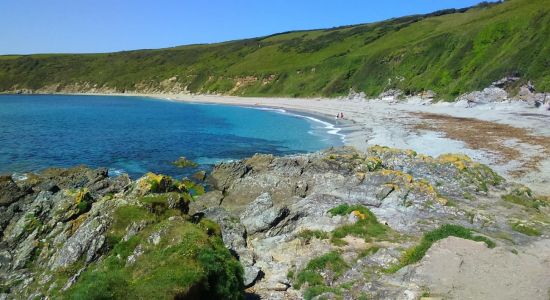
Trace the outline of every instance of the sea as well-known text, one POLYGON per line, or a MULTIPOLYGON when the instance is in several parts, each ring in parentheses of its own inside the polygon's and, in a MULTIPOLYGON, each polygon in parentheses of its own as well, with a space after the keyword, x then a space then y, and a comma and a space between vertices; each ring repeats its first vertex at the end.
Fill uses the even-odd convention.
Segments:
POLYGON ((246 158, 258 153, 285 155, 313 152, 326 148, 343 144, 343 133, 329 120, 323 120, 312 116, 280 109, 182 102, 144 97, 117 96, 25 95, 0 95, 0 173, 23 177, 30 172, 37 172, 50 167, 65 168, 80 165, 109 168, 110 177, 125 173, 136 179, 148 172, 170 175, 177 178, 187 176, 199 170, 209 171, 214 164, 246 158), (182 169, 174 166, 173 162, 182 156, 197 163, 199 167, 182 169))

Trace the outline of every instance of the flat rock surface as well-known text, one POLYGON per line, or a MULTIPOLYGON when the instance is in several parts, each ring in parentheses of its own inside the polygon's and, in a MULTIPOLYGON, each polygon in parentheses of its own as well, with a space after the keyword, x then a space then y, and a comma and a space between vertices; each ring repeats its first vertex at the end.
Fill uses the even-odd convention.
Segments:
POLYGON ((500 300, 509 299, 550 299, 550 240, 544 240, 536 242, 531 245, 516 249, 518 253, 513 253, 511 248, 498 247, 493 249, 487 248, 484 243, 471 241, 453 237, 449 237, 434 244, 427 253, 425 257, 414 271, 411 280, 420 286, 427 287, 433 296, 439 296, 445 299, 496 299, 500 300))

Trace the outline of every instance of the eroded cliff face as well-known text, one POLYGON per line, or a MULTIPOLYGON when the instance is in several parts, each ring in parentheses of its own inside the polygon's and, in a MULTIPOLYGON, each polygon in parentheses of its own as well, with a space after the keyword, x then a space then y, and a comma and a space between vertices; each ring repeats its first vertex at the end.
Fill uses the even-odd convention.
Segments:
POLYGON ((244 160, 216 165, 208 177, 209 191, 203 194, 199 184, 188 180, 178 181, 165 176, 149 174, 134 182, 125 177, 109 178, 104 170, 75 169, 50 171, 21 180, 4 177, 0 181, 0 217, 2 232, 1 266, 4 298, 90 297, 100 287, 116 299, 131 295, 146 295, 151 298, 196 297, 240 298, 243 292, 266 299, 339 298, 348 299, 375 298, 416 299, 426 295, 449 295, 453 298, 477 296, 486 292, 491 285, 473 286, 457 274, 468 274, 467 278, 476 278, 474 266, 491 265, 485 273, 511 271, 507 279, 492 286, 520 294, 533 291, 532 298, 546 299, 549 283, 546 279, 550 243, 546 243, 550 227, 548 199, 534 196, 526 187, 507 182, 487 167, 460 155, 445 155, 433 158, 412 151, 373 147, 366 154, 344 146, 311 154, 281 157, 258 155, 244 160), (540 279, 527 282, 529 266, 541 265, 533 275, 540 279), (473 294, 459 294, 455 286, 461 286, 473 294), (449 253, 456 264, 440 259, 449 253), (459 261, 465 255, 471 256, 465 265, 459 261))

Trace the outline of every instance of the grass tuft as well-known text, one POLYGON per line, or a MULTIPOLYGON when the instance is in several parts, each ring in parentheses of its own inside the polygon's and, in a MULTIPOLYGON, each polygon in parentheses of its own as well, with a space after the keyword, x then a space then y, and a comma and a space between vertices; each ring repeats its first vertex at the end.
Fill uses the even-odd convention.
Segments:
POLYGON ((361 205, 355 205, 351 206, 347 204, 342 204, 328 211, 333 216, 339 215, 344 216, 349 215, 353 213, 359 219, 354 224, 344 225, 335 229, 332 233, 331 243, 340 246, 347 244, 342 239, 349 235, 369 240, 383 236, 389 231, 389 227, 378 222, 376 216, 365 207, 361 205))
POLYGON ((419 244, 405 251, 401 258, 399 263, 387 269, 386 272, 390 273, 394 273, 403 267, 417 262, 421 260, 432 245, 436 242, 451 236, 467 239, 475 241, 484 242, 489 248, 493 248, 497 245, 493 241, 485 237, 477 235, 470 229, 457 225, 446 224, 439 227, 439 228, 425 234, 419 244))

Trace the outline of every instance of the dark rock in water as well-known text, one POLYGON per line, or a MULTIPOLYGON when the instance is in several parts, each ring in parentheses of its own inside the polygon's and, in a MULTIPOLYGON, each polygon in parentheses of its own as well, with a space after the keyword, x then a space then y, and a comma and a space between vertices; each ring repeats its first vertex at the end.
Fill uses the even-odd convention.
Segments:
POLYGON ((184 157, 180 157, 179 159, 173 162, 173 165, 180 168, 194 168, 198 166, 198 164, 184 157))
POLYGON ((207 175, 205 171, 199 171, 194 174, 193 173, 193 178, 199 181, 201 181, 201 182, 206 180, 206 175, 207 175))

